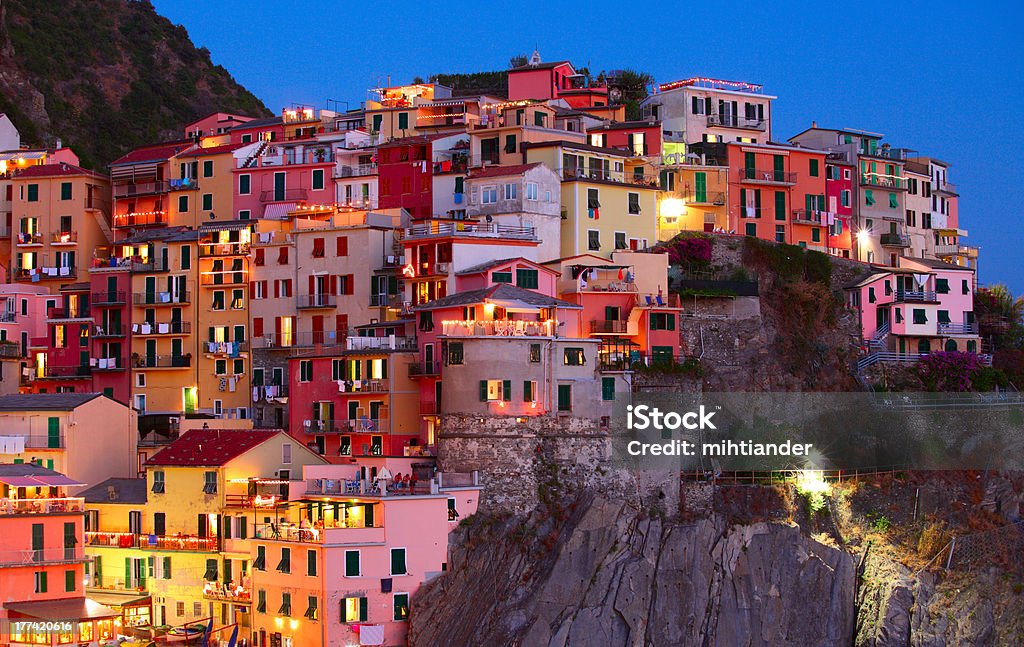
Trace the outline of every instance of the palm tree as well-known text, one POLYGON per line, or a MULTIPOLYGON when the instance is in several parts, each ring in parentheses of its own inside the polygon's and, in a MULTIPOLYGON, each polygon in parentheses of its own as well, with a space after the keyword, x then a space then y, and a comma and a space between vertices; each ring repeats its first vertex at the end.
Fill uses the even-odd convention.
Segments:
POLYGON ((1011 326, 1019 324, 1024 320, 1024 297, 1014 297, 1005 284, 997 284, 982 290, 987 293, 992 300, 993 310, 1004 318, 1011 326))

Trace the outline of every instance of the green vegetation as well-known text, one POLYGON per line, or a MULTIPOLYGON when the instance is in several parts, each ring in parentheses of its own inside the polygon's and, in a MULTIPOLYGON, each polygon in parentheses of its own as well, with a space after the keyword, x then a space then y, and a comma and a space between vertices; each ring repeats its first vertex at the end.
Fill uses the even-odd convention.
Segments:
POLYGON ((974 297, 974 311, 981 337, 988 343, 993 354, 993 368, 997 371, 980 377, 985 384, 990 379, 1000 386, 1007 386, 1010 381, 1019 387, 1024 381, 1024 297, 1013 295, 1005 285, 997 284, 976 291, 974 297))
POLYGON ((476 94, 484 94, 504 97, 507 93, 507 70, 496 71, 467 73, 442 73, 434 74, 429 77, 430 82, 436 83, 450 87, 456 96, 466 96, 476 94))
POLYGON ((8 77, 0 80, 0 110, 9 113, 28 145, 50 145, 60 137, 78 153, 84 165, 98 169, 134 147, 163 139, 182 138, 184 124, 217 110, 257 116, 270 115, 260 100, 239 85, 222 66, 212 64, 208 50, 194 47, 184 27, 175 25, 158 15, 150 3, 121 0, 67 0, 58 3, 6 0, 0 32, 0 63, 8 77), (46 113, 34 113, 24 100, 32 94, 24 89, 25 84, 42 95, 46 113))
POLYGON ((747 236, 744 240, 743 258, 746 265, 760 269, 768 270, 779 279, 791 281, 804 280, 830 286, 832 273, 832 262, 826 254, 792 245, 770 242, 747 236))

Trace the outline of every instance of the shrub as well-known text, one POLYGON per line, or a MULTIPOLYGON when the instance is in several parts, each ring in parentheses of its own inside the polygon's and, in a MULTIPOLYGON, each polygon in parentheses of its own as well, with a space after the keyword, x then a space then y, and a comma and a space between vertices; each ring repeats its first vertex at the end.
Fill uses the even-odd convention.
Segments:
POLYGON ((956 351, 939 351, 930 354, 919 361, 917 366, 918 376, 925 390, 932 392, 966 392, 974 389, 973 379, 980 369, 984 368, 976 354, 956 351))

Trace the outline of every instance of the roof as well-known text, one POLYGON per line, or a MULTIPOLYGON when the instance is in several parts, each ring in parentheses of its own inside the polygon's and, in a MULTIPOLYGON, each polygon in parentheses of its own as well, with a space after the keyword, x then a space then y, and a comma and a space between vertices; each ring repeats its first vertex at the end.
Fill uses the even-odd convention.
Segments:
POLYGON ((18 170, 17 179, 27 178, 60 177, 86 176, 105 180, 109 179, 105 176, 72 164, 64 163, 54 163, 31 166, 18 170))
POLYGON ((514 175, 519 175, 538 166, 543 165, 540 161, 535 163, 505 166, 490 166, 480 169, 473 169, 467 177, 470 179, 492 177, 498 177, 514 175))
POLYGON ((84 484, 69 478, 63 474, 33 463, 9 464, 0 464, 0 482, 13 487, 53 487, 76 486, 84 484))
POLYGON ((110 478, 79 493, 78 496, 84 497, 87 503, 111 503, 144 504, 147 500, 147 489, 146 478, 110 478), (109 496, 113 487, 114 497, 109 496))
POLYGON ((881 139, 884 135, 879 133, 875 133, 867 131, 852 129, 841 129, 820 127, 816 125, 812 125, 812 126, 803 130, 789 138, 791 140, 804 134, 813 131, 821 131, 855 135, 881 139))
POLYGON ((457 276, 477 274, 485 272, 489 269, 517 261, 537 268, 548 272, 557 273, 541 264, 529 260, 523 257, 512 257, 508 258, 491 260, 456 272, 457 276))
POLYGON ((624 149, 614 148, 600 147, 582 143, 563 140, 550 140, 552 141, 530 142, 524 142, 521 147, 525 150, 535 148, 541 148, 559 146, 566 148, 602 153, 624 157, 634 157, 632 152, 624 149))
POLYGON ((187 432, 148 460, 145 465, 157 465, 190 467, 211 466, 221 466, 251 449, 282 433, 280 430, 195 429, 187 432))
POLYGON ((138 148, 110 163, 110 167, 143 163, 164 161, 194 146, 193 142, 189 140, 178 140, 180 141, 169 142, 138 148))
POLYGON ((232 128, 231 130, 241 130, 267 126, 277 125, 283 123, 283 117, 279 115, 279 116, 257 119, 253 119, 232 128))
POLYGON ((212 147, 200 148, 183 153, 180 157, 201 157, 214 155, 231 152, 247 144, 238 143, 236 144, 226 144, 212 147))
POLYGON ((97 398, 104 397, 102 393, 56 393, 48 394, 41 393, 37 394, 18 394, 6 395, 0 398, 0 411, 35 411, 39 410, 52 411, 70 411, 97 398))
POLYGON ((535 65, 528 64, 512 68, 508 72, 528 71, 533 70, 552 69, 564 65, 568 65, 572 67, 571 62, 567 60, 562 60, 560 61, 555 61, 544 63, 539 63, 535 65))
POLYGON ((14 612, 21 615, 45 620, 59 621, 97 619, 121 616, 121 613, 84 597, 76 598, 45 600, 26 602, 8 602, 3 605, 8 612, 14 612))
POLYGON ((116 242, 120 245, 131 245, 156 241, 183 241, 198 240, 199 236, 199 231, 190 229, 184 226, 145 230, 116 242))
POLYGON ((589 129, 587 132, 611 130, 616 130, 640 128, 661 128, 661 121, 655 121, 637 120, 635 121, 613 122, 598 125, 589 129))
POLYGON ((889 276, 892 274, 889 270, 872 269, 859 276, 852 282, 844 286, 844 289, 854 289, 866 286, 884 277, 889 276))
POLYGON ((538 307, 554 307, 572 309, 581 309, 581 306, 532 291, 505 284, 498 284, 485 288, 461 292, 434 300, 417 307, 416 310, 429 310, 477 304, 483 302, 488 299, 515 300, 538 307))
POLYGON ((147 594, 143 594, 133 591, 103 590, 105 591, 91 591, 87 593, 87 599, 100 604, 113 607, 121 607, 147 605, 151 602, 151 596, 147 594))
MULTIPOLYGON (((912 263, 922 265, 931 269, 948 270, 967 271, 971 272, 975 271, 973 268, 937 260, 921 258, 906 258, 902 260, 912 263)), ((910 268, 902 268, 906 269, 910 268)))

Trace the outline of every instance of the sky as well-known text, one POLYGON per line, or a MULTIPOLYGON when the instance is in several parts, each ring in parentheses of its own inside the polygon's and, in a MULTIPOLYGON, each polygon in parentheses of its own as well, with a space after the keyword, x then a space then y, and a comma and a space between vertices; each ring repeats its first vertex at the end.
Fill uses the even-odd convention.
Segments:
POLYGON ((567 59, 592 71, 629 68, 646 71, 661 83, 696 75, 761 83, 766 93, 777 96, 773 109, 773 139, 782 141, 817 122, 820 127, 851 128, 881 133, 893 147, 906 147, 951 163, 950 180, 958 185, 960 226, 970 232, 966 243, 981 247, 980 282, 1006 284, 1017 294, 1024 294, 1024 276, 1017 252, 1024 247, 1024 167, 1019 136, 1009 136, 1024 125, 1024 39, 1017 30, 1024 17, 1024 3, 1005 1, 970 3, 935 1, 816 3, 631 3, 606 1, 529 3, 387 2, 151 0, 160 13, 187 28, 195 45, 208 48, 212 58, 275 112, 293 103, 328 108, 357 106, 368 98, 367 89, 446 72, 505 70, 511 56, 539 50, 544 61, 567 59))

